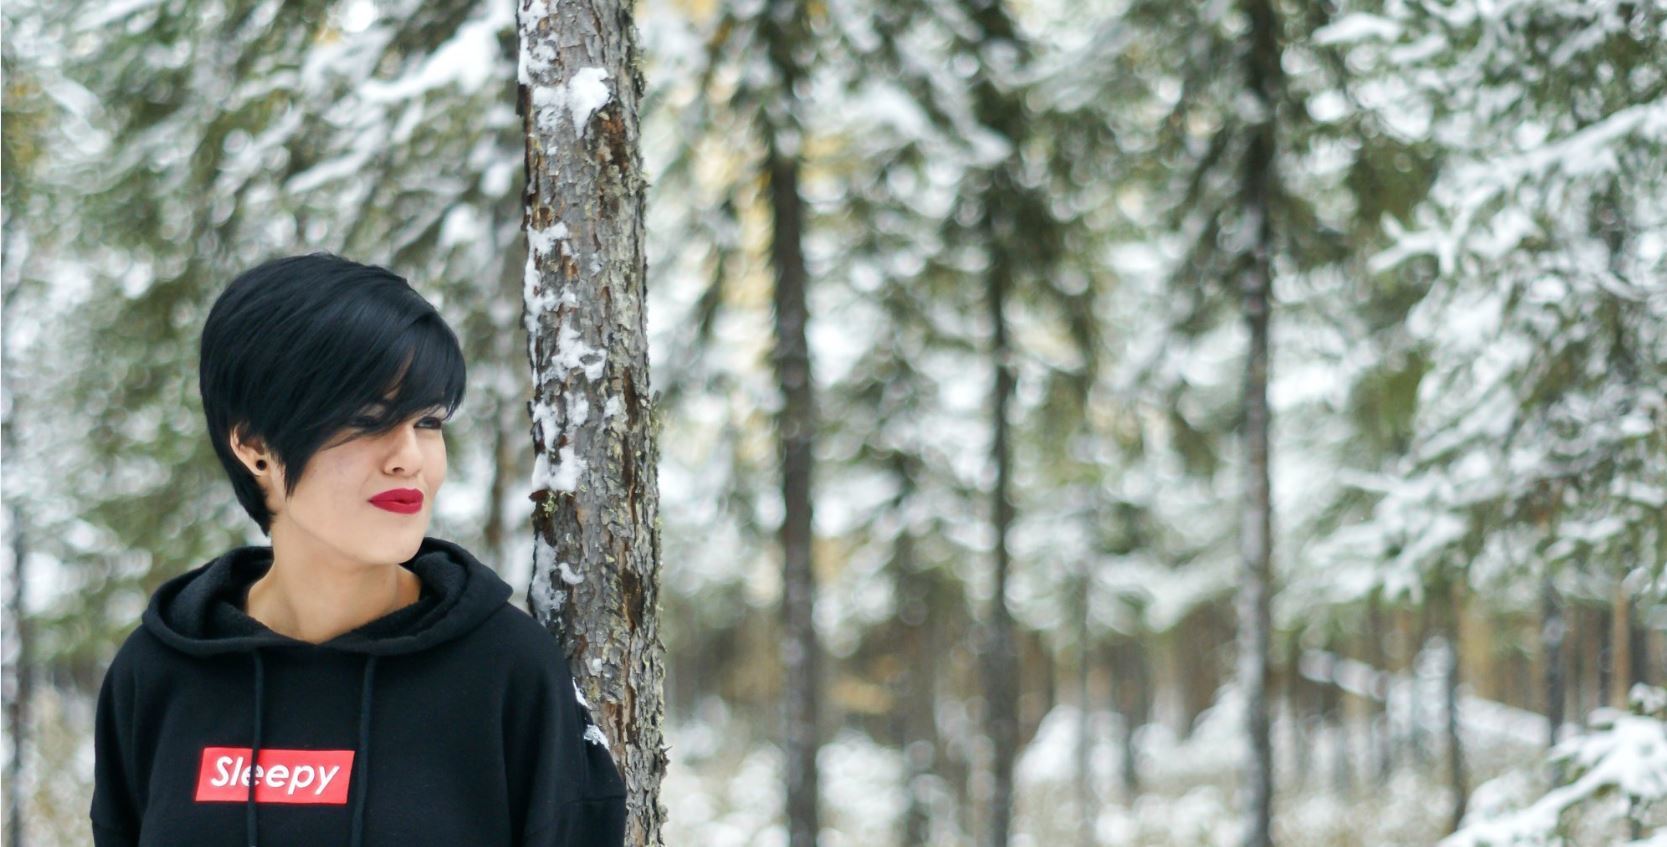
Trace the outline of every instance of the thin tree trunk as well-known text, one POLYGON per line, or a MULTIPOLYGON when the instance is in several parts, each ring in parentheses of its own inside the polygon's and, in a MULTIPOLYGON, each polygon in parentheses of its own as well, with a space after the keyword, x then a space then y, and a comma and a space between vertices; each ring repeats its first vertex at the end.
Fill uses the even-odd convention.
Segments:
MULTIPOLYGON (((15 647, 7 651, 3 682, 7 733, 10 741, 6 764, 6 844, 21 847, 25 843, 23 834, 24 812, 28 787, 23 779, 25 755, 32 736, 30 708, 33 692, 33 634, 25 604, 27 575, 26 562, 28 547, 26 524, 27 516, 20 505, 14 502, 8 506, 7 518, 11 529, 11 564, 6 600, 6 643, 15 647)), ((5 451, 15 456, 14 423, 16 395, 12 394, 12 407, 4 424, 5 451)))
POLYGON ((1091 585, 1088 557, 1084 557, 1079 567, 1073 601, 1073 610, 1076 650, 1076 669, 1077 730, 1075 757, 1075 795, 1078 818, 1077 840, 1080 847, 1093 847, 1095 842, 1094 827, 1098 804, 1094 801, 1091 766, 1092 739, 1090 672, 1090 632, 1088 623, 1091 585))
POLYGON ((1460 615, 1461 605, 1456 587, 1444 581, 1432 601, 1440 606, 1446 645, 1446 661, 1444 690, 1445 704, 1445 729, 1452 803, 1448 832, 1457 831, 1466 811, 1468 789, 1466 782, 1464 756, 1459 732, 1458 695, 1461 668, 1460 615))
POLYGON ((1632 603, 1623 579, 1616 579, 1613 597, 1612 630, 1610 637, 1611 653, 1611 675, 1614 682, 1612 690, 1612 706, 1625 710, 1632 679, 1632 652, 1633 640, 1631 636, 1632 603))
MULTIPOLYGON (((1544 654, 1545 711, 1547 719, 1547 750, 1556 746, 1564 719, 1564 697, 1562 669, 1562 658, 1565 627, 1562 606, 1550 574, 1543 577, 1541 585, 1542 609, 1541 642, 1544 654)), ((1561 767, 1555 761, 1551 765, 1551 785, 1561 784, 1561 767)))
POLYGON ((1292 790, 1303 787, 1311 770, 1315 734, 1308 701, 1312 699, 1313 687, 1303 676, 1300 670, 1301 645, 1299 631, 1293 630, 1284 638, 1284 664, 1286 669, 1283 691, 1289 729, 1287 741, 1289 773, 1287 784, 1292 790))
MULTIPOLYGON (((1006 597, 1010 560, 1008 537, 1015 513, 1009 494, 1011 480, 1008 409, 1015 385, 1004 309, 1011 286, 1012 269, 1003 256, 992 261, 987 281, 987 299, 993 334, 991 357, 994 364, 992 411, 994 433, 991 449, 997 476, 992 494, 995 542, 992 593, 985 632, 985 729, 991 745, 991 793, 984 842, 988 847, 1007 847, 1009 836, 1013 798, 1012 777, 1017 748, 1017 661, 1014 628, 1006 597)), ((992 210, 986 209, 984 227, 992 245, 1006 233, 996 233, 992 210)))
POLYGON ((1589 615, 1585 607, 1579 604, 1565 606, 1564 613, 1566 622, 1565 645, 1571 646, 1567 653, 1569 662, 1566 683, 1564 722, 1578 721, 1585 712, 1586 687, 1588 667, 1586 659, 1591 646, 1591 632, 1588 623, 1589 615))
POLYGON ((1112 701, 1119 716, 1120 734, 1119 740, 1121 785, 1126 803, 1132 803, 1142 790, 1135 737, 1138 730, 1149 722, 1152 710, 1151 673, 1142 642, 1131 636, 1113 639, 1108 649, 1108 663, 1111 668, 1111 689, 1112 701))
MULTIPOLYGON (((28 788, 23 778, 25 757, 32 739, 30 707, 33 701, 34 637, 26 606, 28 535, 29 517, 24 501, 15 498, 6 507, 11 539, 11 563, 7 583, 4 644, 16 646, 7 650, 0 681, 4 696, 6 729, 10 744, 7 752, 5 790, 6 834, 4 844, 24 847, 24 810, 28 788)), ((1 235, 6 242, 3 298, 9 306, 4 313, 0 342, 13 338, 12 325, 19 314, 17 295, 22 291, 22 263, 27 261, 27 240, 9 225, 1 235)), ((0 451, 15 458, 19 455, 18 417, 20 412, 19 385, 8 366, 17 360, 11 349, 0 352, 0 390, 5 396, 5 412, 0 424, 0 451)), ((16 218, 8 214, 6 224, 16 224, 16 218)))
POLYGON ((1248 336, 1243 395, 1245 454, 1243 513, 1241 524, 1241 581, 1238 595, 1239 629, 1238 682, 1244 702, 1248 755, 1243 767, 1245 793, 1243 837, 1245 847, 1271 847, 1273 770, 1267 700, 1271 624, 1270 597, 1272 590, 1272 516, 1269 433, 1272 418, 1268 400, 1272 260, 1276 248, 1273 227, 1273 200, 1277 186, 1275 105, 1279 102, 1280 66, 1279 21, 1271 0, 1245 0, 1244 7, 1250 28, 1244 71, 1248 98, 1256 104, 1253 124, 1247 127, 1248 147, 1243 160, 1242 217, 1254 230, 1252 246, 1239 281, 1248 336))
POLYGON ((1390 735, 1389 688, 1386 682, 1391 673, 1384 646, 1386 632, 1383 617, 1381 592, 1375 591, 1370 595, 1367 616, 1367 642, 1368 660, 1378 673, 1374 687, 1374 697, 1366 699, 1372 743, 1374 783, 1381 788, 1388 783, 1392 768, 1392 740, 1390 735))
POLYGON ((530 248, 523 291, 532 378, 534 563, 528 610, 558 637, 624 778, 627 791, 626 843, 642 847, 662 843, 663 811, 657 798, 668 758, 661 738, 664 704, 663 646, 659 635, 660 539, 658 527, 657 447, 646 333, 645 189, 639 144, 638 113, 642 90, 632 6, 620 0, 575 0, 541 6, 544 18, 517 12, 521 73, 518 101, 526 142, 526 229, 530 248))
POLYGON ((913 493, 913 480, 908 467, 900 460, 895 468, 901 490, 897 506, 900 527, 894 543, 894 573, 897 595, 897 619, 902 633, 901 656, 904 664, 894 678, 893 720, 897 730, 897 745, 904 762, 902 790, 906 799, 900 834, 900 847, 924 847, 930 839, 930 808, 925 785, 935 771, 938 743, 934 711, 936 693, 932 668, 937 664, 930 646, 933 593, 928 587, 931 577, 919 571, 915 560, 914 541, 906 516, 913 493))
POLYGON ((1648 633, 1638 615, 1636 597, 1628 596, 1627 601, 1629 626, 1628 637, 1629 677, 1628 688, 1630 697, 1630 688, 1638 683, 1651 684, 1653 679, 1649 652, 1648 633))
POLYGON ((1331 740, 1332 789, 1338 796, 1347 796, 1353 789, 1351 753, 1348 738, 1347 724, 1343 711, 1342 691, 1335 678, 1335 660, 1341 659, 1334 636, 1328 635, 1324 645, 1325 652, 1333 658, 1331 677, 1321 688, 1321 719, 1331 740))
MULTIPOLYGON (((488 391, 493 406, 491 435, 493 456, 486 515, 482 532, 485 546, 493 552, 495 562, 509 561, 509 520, 505 500, 510 484, 519 483, 524 471, 521 461, 524 443, 520 436, 525 432, 521 410, 528 388, 521 373, 513 376, 517 389, 511 396, 502 384, 511 374, 503 374, 488 391)), ((500 290, 506 298, 524 285, 525 261, 524 244, 516 244, 507 254, 500 267, 500 290)), ((510 368, 513 361, 513 346, 517 337, 513 326, 502 326, 491 341, 494 368, 510 368)), ((490 232, 499 232, 498 219, 495 214, 490 232)))
POLYGON ((1432 605, 1446 601, 1432 594, 1418 606, 1416 638, 1409 665, 1409 674, 1412 681, 1409 691, 1409 703, 1408 740, 1416 766, 1422 768, 1430 763, 1434 743, 1425 731, 1425 712, 1433 714, 1434 708, 1424 697, 1420 658, 1429 647, 1436 615, 1432 610, 1432 605))
POLYGON ((820 748, 819 687, 820 648, 814 624, 813 515, 814 446, 819 424, 807 338, 809 278, 804 254, 805 204, 799 187, 801 160, 794 91, 805 73, 794 53, 804 38, 789 27, 802 26, 797 0, 774 0, 758 21, 769 64, 775 71, 780 110, 763 109, 757 121, 764 147, 764 170, 772 220, 770 259, 773 274, 774 339, 771 362, 783 403, 776 421, 784 513, 778 536, 783 558, 782 644, 787 827, 789 847, 814 847, 820 828, 818 754, 820 748))

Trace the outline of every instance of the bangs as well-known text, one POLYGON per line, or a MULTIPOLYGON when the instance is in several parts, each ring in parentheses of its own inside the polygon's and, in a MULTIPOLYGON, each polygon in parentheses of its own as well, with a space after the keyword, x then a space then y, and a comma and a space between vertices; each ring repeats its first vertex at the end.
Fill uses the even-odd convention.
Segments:
POLYGON ((463 402, 466 384, 465 366, 455 338, 447 327, 425 316, 409 326, 388 345, 368 345, 361 360, 366 365, 359 369, 333 415, 328 416, 335 428, 350 427, 367 434, 383 432, 420 413, 438 411, 441 419, 449 419, 463 402), (373 422, 370 426, 350 426, 361 417, 373 422))

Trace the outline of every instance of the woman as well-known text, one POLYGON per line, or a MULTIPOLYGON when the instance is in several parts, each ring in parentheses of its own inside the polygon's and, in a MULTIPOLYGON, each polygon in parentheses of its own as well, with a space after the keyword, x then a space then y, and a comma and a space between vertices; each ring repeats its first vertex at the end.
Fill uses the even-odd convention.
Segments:
POLYGON ((208 431, 239 502, 272 544, 239 547, 161 585, 105 675, 97 705, 92 820, 95 845, 348 845, 352 847, 620 845, 623 841, 624 787, 600 730, 593 726, 557 641, 526 612, 509 603, 511 587, 459 545, 425 535, 447 466, 442 426, 464 399, 465 368, 457 338, 432 307, 397 274, 323 253, 272 260, 237 277, 215 303, 202 332, 199 382, 208 431))

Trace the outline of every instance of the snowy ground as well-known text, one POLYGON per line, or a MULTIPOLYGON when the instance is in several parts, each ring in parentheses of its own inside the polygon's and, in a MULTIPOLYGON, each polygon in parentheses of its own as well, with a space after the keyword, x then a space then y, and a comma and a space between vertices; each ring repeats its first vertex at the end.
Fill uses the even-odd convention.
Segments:
MULTIPOLYGON (((1276 706, 1272 731, 1276 762, 1274 840, 1283 847, 1429 847, 1445 837, 1451 807, 1441 735, 1444 717, 1439 708, 1440 673, 1421 673, 1422 716, 1418 720, 1431 752, 1422 764, 1407 760, 1404 746, 1391 777, 1382 786, 1372 779, 1365 727, 1356 721, 1345 734, 1310 726, 1305 736, 1311 746, 1305 767, 1292 763, 1291 719, 1276 706), (1339 743, 1347 745, 1351 787, 1344 792, 1334 786, 1339 743)), ((1138 798, 1123 798, 1114 769, 1120 759, 1112 713, 1096 712, 1089 721, 1094 844, 1124 847, 1225 847, 1239 844, 1236 782, 1243 751, 1241 709, 1230 686, 1184 740, 1160 725, 1147 726, 1136 737, 1144 786, 1138 798)), ((670 727, 671 765, 662 795, 669 811, 667 844, 778 847, 787 843, 782 825, 781 757, 775 745, 755 739, 764 728, 733 719, 721 705, 712 703, 693 721, 670 727)), ((897 843, 904 802, 902 756, 857 732, 843 732, 826 744, 819 760, 823 799, 823 847, 880 847, 897 843)), ((1527 806, 1546 793, 1543 719, 1531 713, 1465 696, 1460 711, 1472 820, 1527 806)), ((1077 845, 1080 819, 1074 779, 1078 732, 1077 709, 1065 703, 1050 712, 1018 761, 1013 847, 1077 845)), ((1611 847, 1627 842, 1618 800, 1597 801, 1574 819, 1569 841, 1510 841, 1517 847, 1611 847)), ((958 828, 949 791, 929 785, 934 807, 933 845, 969 845, 973 840, 958 828)), ((1398 733, 1408 729, 1403 708, 1411 683, 1405 677, 1390 684, 1391 713, 1398 733)), ((1650 809, 1645 832, 1667 824, 1667 809, 1650 809)))

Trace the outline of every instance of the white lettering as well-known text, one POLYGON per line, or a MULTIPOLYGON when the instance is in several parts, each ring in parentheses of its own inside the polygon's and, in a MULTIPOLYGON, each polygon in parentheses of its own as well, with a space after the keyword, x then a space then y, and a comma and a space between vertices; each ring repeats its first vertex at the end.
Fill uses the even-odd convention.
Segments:
POLYGON ((217 787, 230 784, 232 777, 228 770, 232 763, 232 758, 223 756, 215 761, 217 776, 212 780, 210 784, 217 787))
POLYGON ((276 765, 269 769, 267 776, 267 784, 271 787, 281 787, 289 774, 286 766, 280 765, 276 765))
POLYGON ((341 769, 339 765, 326 770, 321 769, 323 779, 314 795, 321 795, 332 780, 336 773, 341 769))
POLYGON ((292 795, 299 788, 310 786, 318 772, 314 766, 297 766, 294 777, 290 780, 288 793, 292 795))

